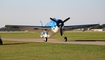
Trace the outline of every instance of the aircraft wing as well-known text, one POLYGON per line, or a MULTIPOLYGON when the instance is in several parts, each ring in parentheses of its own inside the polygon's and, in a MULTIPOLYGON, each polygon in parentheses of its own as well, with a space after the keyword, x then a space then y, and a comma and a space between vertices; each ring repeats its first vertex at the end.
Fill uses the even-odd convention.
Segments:
POLYGON ((63 30, 64 29, 65 30, 69 30, 72 29, 70 30, 74 29, 83 28, 87 28, 99 25, 100 24, 87 24, 83 25, 76 25, 64 26, 63 30))
POLYGON ((5 25, 6 28, 13 28, 17 29, 22 30, 34 31, 38 30, 39 31, 46 30, 50 30, 51 28, 51 26, 34 26, 22 25, 5 25))
MULTIPOLYGON (((51 30, 51 26, 34 26, 22 25, 5 25, 6 28, 13 28, 17 29, 22 30, 35 31, 40 31, 47 30, 51 30)), ((81 28, 89 28, 90 27, 100 25, 98 24, 87 24, 83 25, 76 25, 64 26, 63 30, 64 29, 65 30, 69 30, 81 28)))

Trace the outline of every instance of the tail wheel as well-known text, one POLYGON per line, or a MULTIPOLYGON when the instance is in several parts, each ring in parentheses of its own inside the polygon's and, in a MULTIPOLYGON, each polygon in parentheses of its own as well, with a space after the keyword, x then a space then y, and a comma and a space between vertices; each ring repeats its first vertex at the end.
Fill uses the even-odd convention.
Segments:
POLYGON ((48 38, 46 36, 45 38, 45 42, 47 42, 48 38))
POLYGON ((65 42, 67 42, 67 37, 64 37, 65 42))

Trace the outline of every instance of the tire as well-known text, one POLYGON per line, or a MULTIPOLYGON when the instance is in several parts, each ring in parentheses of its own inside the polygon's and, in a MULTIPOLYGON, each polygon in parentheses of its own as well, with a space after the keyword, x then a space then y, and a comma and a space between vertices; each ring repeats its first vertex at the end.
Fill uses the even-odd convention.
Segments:
POLYGON ((45 42, 47 42, 48 38, 46 36, 45 38, 45 42))
POLYGON ((4 44, 2 43, 2 39, 0 37, 0 45, 4 44))
POLYGON ((67 37, 64 37, 65 42, 67 42, 67 37))

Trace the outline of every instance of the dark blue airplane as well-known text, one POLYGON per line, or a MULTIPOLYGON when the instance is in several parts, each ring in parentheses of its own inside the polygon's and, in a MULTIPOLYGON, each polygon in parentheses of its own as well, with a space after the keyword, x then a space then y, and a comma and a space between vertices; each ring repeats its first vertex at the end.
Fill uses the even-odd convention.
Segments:
POLYGON ((98 24, 90 24, 80 25, 76 25, 64 26, 64 23, 70 19, 70 17, 66 18, 68 19, 63 20, 54 18, 49 18, 52 20, 44 26, 43 25, 41 21, 40 24, 42 26, 34 26, 20 25, 5 25, 6 28, 14 28, 22 30, 35 31, 40 31, 41 33, 40 37, 42 37, 46 40, 44 41, 47 42, 49 37, 53 36, 54 35, 59 32, 60 32, 60 35, 64 37, 65 42, 67 42, 67 38, 68 37, 64 36, 63 32, 69 30, 71 30, 81 28, 89 28, 90 27, 100 25, 98 24), (44 32, 41 32, 42 31, 44 32))

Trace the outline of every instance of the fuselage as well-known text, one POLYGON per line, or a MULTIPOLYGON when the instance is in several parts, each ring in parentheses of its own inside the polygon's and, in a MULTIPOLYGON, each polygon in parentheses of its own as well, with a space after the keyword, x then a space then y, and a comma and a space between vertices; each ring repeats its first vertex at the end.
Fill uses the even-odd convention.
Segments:
POLYGON ((45 25, 47 26, 51 26, 51 29, 49 31, 45 31, 41 32, 40 38, 41 37, 50 37, 54 35, 58 32, 59 32, 59 28, 56 23, 57 22, 51 21, 45 25))

